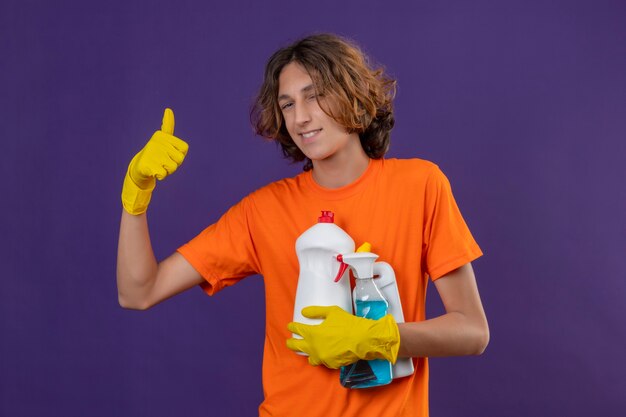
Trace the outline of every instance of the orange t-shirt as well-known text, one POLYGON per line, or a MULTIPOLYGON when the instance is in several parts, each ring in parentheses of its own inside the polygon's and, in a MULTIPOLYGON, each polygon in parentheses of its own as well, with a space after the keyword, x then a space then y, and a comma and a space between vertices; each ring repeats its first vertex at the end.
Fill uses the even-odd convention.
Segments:
POLYGON ((425 320, 425 298, 428 275, 434 280, 482 255, 463 219, 454 200, 448 180, 434 163, 418 159, 405 160, 383 159, 371 160, 365 173, 352 184, 338 189, 327 189, 316 184, 310 171, 272 183, 250 194, 228 210, 220 219, 178 250, 206 280, 202 288, 210 295, 250 275, 261 274, 264 278, 266 298, 266 329, 263 364, 263 383, 265 399, 259 408, 260 416, 428 416, 428 364, 425 358, 414 359, 416 371, 412 376, 395 380, 387 386, 365 389, 346 389, 339 384, 339 371, 309 365, 306 358, 287 349, 285 342, 291 335, 286 326, 292 320, 299 269, 295 248, 296 239, 316 222, 322 210, 334 211, 335 223, 353 238, 357 246, 366 241, 372 243, 372 251, 380 256, 378 260, 389 263, 394 269, 406 322, 425 320))

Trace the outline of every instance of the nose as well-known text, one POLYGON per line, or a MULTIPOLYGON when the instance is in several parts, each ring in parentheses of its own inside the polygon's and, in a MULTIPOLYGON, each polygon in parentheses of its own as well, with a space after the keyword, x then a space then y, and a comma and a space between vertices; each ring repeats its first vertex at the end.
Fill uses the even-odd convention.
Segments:
POLYGON ((303 125, 307 124, 310 120, 310 112, 308 108, 307 103, 303 101, 304 102, 297 103, 294 110, 295 110, 295 122, 299 125, 303 125))

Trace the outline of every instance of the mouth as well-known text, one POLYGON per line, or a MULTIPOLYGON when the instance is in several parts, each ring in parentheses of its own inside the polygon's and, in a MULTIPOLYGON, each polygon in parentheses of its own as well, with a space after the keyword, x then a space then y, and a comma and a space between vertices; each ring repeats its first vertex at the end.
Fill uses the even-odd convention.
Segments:
POLYGON ((322 129, 318 129, 305 132, 299 133, 299 135, 305 142, 310 142, 310 140, 316 136, 322 129))

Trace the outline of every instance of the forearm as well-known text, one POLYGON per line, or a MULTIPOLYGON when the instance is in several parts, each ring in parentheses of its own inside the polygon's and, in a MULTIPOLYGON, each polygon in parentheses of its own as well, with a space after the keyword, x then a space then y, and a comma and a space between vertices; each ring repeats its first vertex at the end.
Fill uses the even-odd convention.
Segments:
POLYGON ((398 324, 400 335, 399 357, 440 357, 449 356, 480 355, 485 349, 489 340, 489 331, 486 319, 482 316, 472 317, 459 312, 450 312, 438 317, 420 322, 404 323, 398 324))
POLYGON ((120 305, 127 308, 142 309, 147 308, 147 302, 150 291, 154 284, 158 268, 156 259, 151 244, 146 214, 132 215, 123 210, 121 220, 118 246, 117 269, 117 278, 118 296, 120 305))

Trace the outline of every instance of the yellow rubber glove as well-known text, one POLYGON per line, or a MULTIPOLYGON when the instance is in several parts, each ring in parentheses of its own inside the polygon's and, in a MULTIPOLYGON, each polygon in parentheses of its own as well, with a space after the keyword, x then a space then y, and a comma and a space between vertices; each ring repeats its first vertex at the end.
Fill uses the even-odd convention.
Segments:
POLYGON ((151 199, 151 195, 156 183, 155 178, 161 180, 176 170, 182 163, 188 151, 188 144, 177 137, 173 136, 175 123, 173 111, 167 107, 164 113, 161 130, 156 131, 145 146, 130 162, 124 182, 122 193, 122 203, 125 210, 130 214, 137 215, 145 212, 151 199))
POLYGON ((378 320, 374 320, 358 317, 346 312, 338 306, 312 306, 302 309, 302 315, 308 318, 321 318, 325 319, 320 325, 310 325, 294 322, 288 324, 288 330, 301 336, 303 339, 291 338, 287 340, 287 347, 292 350, 307 353, 310 365, 316 365, 323 364, 329 368, 336 369, 355 362, 360 359, 386 359, 392 363, 396 363, 399 347, 400 337, 398 327, 393 317, 389 314, 378 320))

